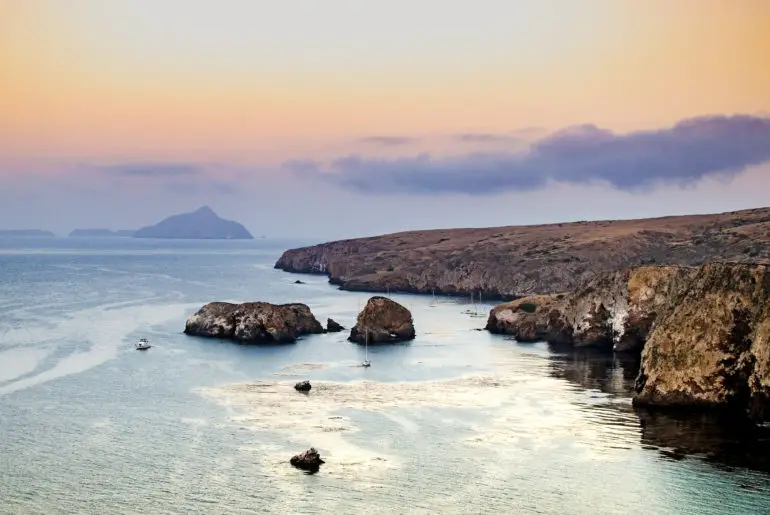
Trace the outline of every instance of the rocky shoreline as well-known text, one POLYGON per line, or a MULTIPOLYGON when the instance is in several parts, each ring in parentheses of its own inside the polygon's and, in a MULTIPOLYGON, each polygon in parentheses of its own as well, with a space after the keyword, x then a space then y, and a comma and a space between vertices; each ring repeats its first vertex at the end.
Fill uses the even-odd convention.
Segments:
POLYGON ((490 313, 486 328, 491 332, 512 335, 520 342, 538 341, 627 352, 641 353, 641 369, 635 384, 634 405, 676 408, 725 409, 744 412, 757 421, 770 420, 770 266, 763 264, 711 263, 700 267, 647 266, 604 274, 572 293, 527 297, 495 307, 490 313))

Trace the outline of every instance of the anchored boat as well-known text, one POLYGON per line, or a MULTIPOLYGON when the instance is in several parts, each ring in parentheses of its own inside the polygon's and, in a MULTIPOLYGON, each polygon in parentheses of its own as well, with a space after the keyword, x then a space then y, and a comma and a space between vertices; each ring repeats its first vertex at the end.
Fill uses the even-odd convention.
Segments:
POLYGON ((150 348, 152 346, 146 338, 141 338, 135 345, 136 350, 146 350, 150 348))

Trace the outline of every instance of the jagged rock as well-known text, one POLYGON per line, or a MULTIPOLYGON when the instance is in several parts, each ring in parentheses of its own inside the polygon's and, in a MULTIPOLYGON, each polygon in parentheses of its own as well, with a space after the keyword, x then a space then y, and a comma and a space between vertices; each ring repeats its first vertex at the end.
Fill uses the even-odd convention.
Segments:
POLYGON ((364 344, 367 340, 369 344, 397 342, 411 340, 415 338, 415 331, 411 314, 407 308, 386 297, 376 296, 370 298, 366 305, 357 318, 357 323, 351 330, 348 341, 364 344))
POLYGON ((600 275, 573 293, 527 297, 495 307, 491 310, 486 329, 494 333, 511 334, 519 341, 547 341, 551 343, 570 343, 578 347, 596 347, 628 352, 640 352, 658 316, 671 308, 671 299, 683 290, 698 270, 694 268, 673 266, 643 266, 600 275), (522 308, 534 307, 528 311, 522 308))
POLYGON ((344 331, 345 328, 341 325, 329 317, 327 320, 327 326, 326 330, 330 333, 335 332, 339 332, 344 331))
POLYGON ((297 383, 294 385, 294 389, 300 392, 308 392, 310 391, 312 386, 311 387, 310 381, 305 380, 297 383))
POLYGON ((290 459, 290 464, 295 467, 304 470, 314 473, 320 469, 320 465, 324 464, 325 462, 320 456, 316 449, 311 447, 309 450, 294 456, 290 459))
POLYGON ((296 303, 292 304, 276 305, 264 302, 257 302, 238 304, 219 302, 212 302, 204 306, 187 320, 184 332, 189 335, 229 339, 245 343, 295 342, 298 336, 306 334, 318 334, 323 332, 323 328, 306 305, 296 303))
POLYGON ((672 308, 665 316, 657 321, 642 354, 642 365, 636 384, 635 405, 678 406, 707 406, 746 410, 753 418, 764 421, 770 419, 770 266, 729 263, 711 263, 700 268, 686 291, 672 301, 672 308))

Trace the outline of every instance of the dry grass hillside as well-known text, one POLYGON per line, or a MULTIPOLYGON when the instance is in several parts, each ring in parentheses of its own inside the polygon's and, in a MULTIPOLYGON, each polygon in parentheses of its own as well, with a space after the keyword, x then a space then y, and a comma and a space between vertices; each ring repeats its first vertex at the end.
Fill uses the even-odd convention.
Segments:
POLYGON ((540 293, 570 291, 594 277, 597 273, 645 264, 701 265, 711 261, 770 262, 770 207, 717 214, 662 217, 650 219, 580 222, 525 226, 415 231, 338 241, 286 251, 276 264, 276 268, 292 272, 328 274, 331 281, 344 289, 379 292, 388 290, 422 293, 480 293, 486 298, 509 298, 540 293))

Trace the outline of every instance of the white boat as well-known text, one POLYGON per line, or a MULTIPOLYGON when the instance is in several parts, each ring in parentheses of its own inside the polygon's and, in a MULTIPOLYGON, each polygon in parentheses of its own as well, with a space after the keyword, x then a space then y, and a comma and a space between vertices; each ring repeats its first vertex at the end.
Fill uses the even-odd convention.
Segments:
POLYGON ((136 350, 146 350, 150 348, 152 346, 146 338, 141 338, 135 345, 136 350))
POLYGON ((363 367, 370 367, 371 363, 368 359, 368 330, 365 335, 365 359, 362 364, 363 367))

